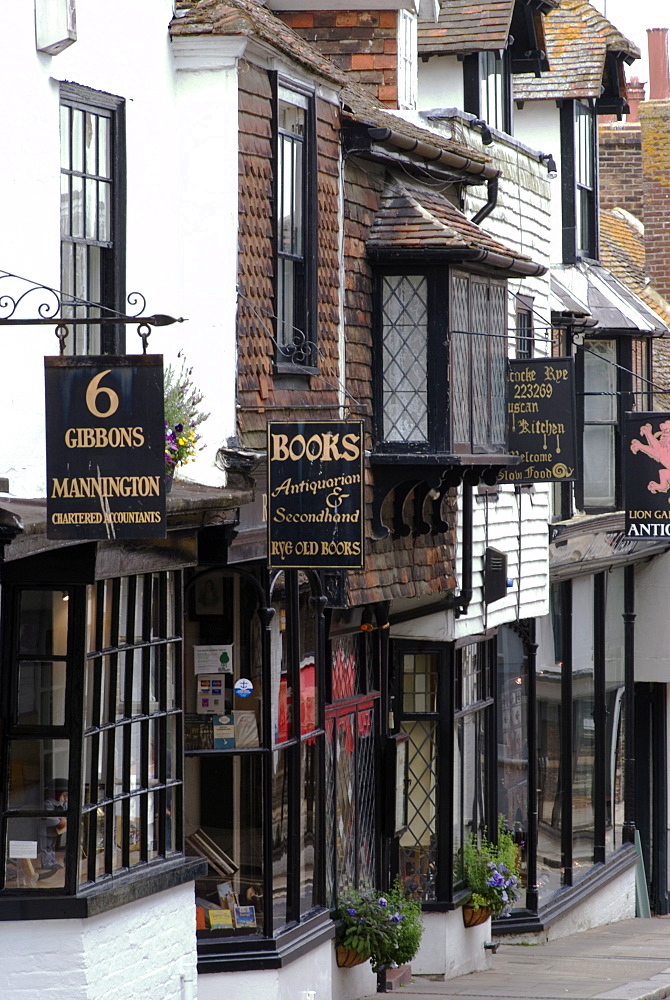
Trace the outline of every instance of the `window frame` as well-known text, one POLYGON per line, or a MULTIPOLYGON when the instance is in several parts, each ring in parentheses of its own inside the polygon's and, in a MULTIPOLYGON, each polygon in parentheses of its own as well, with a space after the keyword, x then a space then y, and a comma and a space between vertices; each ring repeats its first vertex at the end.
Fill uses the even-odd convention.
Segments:
MULTIPOLYGON (((68 800, 64 813, 69 830, 64 849, 65 870, 63 884, 37 884, 28 888, 5 888, 5 851, 0 862, 0 917, 12 919, 11 907, 18 897, 27 917, 37 916, 32 907, 43 907, 45 898, 58 896, 65 907, 92 892, 114 890, 121 879, 155 877, 165 865, 184 860, 182 846, 181 631, 181 570, 169 570, 114 578, 90 584, 32 583, 20 579, 6 583, 3 613, 3 668, 9 680, 2 693, 3 742, 8 750, 12 740, 53 739, 69 741, 68 800), (67 650, 60 658, 66 665, 66 695, 64 724, 50 725, 22 724, 12 718, 13 707, 18 697, 19 664, 28 654, 18 648, 21 625, 20 606, 22 593, 38 591, 62 595, 67 602, 67 650), (120 657, 135 649, 165 648, 170 643, 176 651, 173 663, 174 705, 168 708, 164 659, 155 662, 161 706, 155 713, 147 710, 151 672, 149 657, 143 657, 141 686, 143 711, 120 721, 99 720, 85 731, 86 675, 87 663, 120 657), (86 738, 98 749, 100 733, 115 730, 123 725, 122 755, 123 788, 116 794, 113 750, 107 759, 105 784, 111 782, 113 793, 93 802, 84 802, 86 738), (142 637, 135 642, 118 643, 120 582, 142 580, 142 637), (170 778, 167 773, 168 743, 163 725, 154 766, 159 778, 150 787, 149 722, 170 716, 176 719, 170 778), (96 874, 98 822, 89 826, 86 841, 82 840, 85 814, 98 816, 99 807, 108 811, 103 837, 104 871, 96 874), (139 858, 130 864, 130 801, 133 796, 145 799, 139 810, 140 837, 139 858), (140 758, 142 788, 130 788, 132 742, 129 725, 141 725, 140 758), (156 851, 149 856, 149 830, 151 823, 146 806, 149 793, 160 795, 156 812, 164 818, 158 833, 156 851), (121 864, 111 864, 118 831, 113 819, 116 801, 125 803, 121 808, 121 864), (166 850, 166 788, 172 789, 170 822, 174 849, 166 850), (86 878, 82 878, 82 848, 87 852, 86 878), (174 626, 174 635, 166 636, 169 620, 174 626), (170 591, 174 599, 174 610, 167 607, 170 591), (172 587, 167 586, 167 572, 173 576, 172 587), (88 650, 93 637, 95 650, 88 650)), ((11 806, 3 794, 0 822, 1 843, 6 844, 8 822, 15 817, 39 816, 45 811, 11 806)), ((92 698, 100 705, 105 703, 101 674, 97 669, 92 698)), ((107 708, 116 703, 116 693, 106 686, 107 708)), ((3 789, 9 790, 9 774, 2 769, 3 789)), ((99 762, 90 754, 90 778, 99 762)), ((128 583, 129 591, 135 600, 134 586, 128 583)), ((107 674, 107 686, 113 677, 107 674)))
POLYGON ((534 327, 533 319, 534 315, 533 297, 521 295, 516 298, 516 359, 532 359, 535 354, 534 327))
POLYGON ((632 337, 604 331, 602 335, 588 338, 584 345, 587 349, 590 342, 613 341, 616 346, 616 377, 615 381, 616 403, 612 418, 606 421, 586 420, 585 405, 588 391, 585 384, 585 361, 584 350, 578 350, 576 358, 576 382, 578 406, 578 445, 580 465, 584 469, 584 426, 605 424, 614 428, 613 447, 615 495, 613 504, 601 505, 587 502, 583 476, 574 483, 576 508, 590 514, 610 512, 620 510, 622 505, 621 448, 621 429, 624 412, 640 409, 640 403, 647 405, 649 398, 649 389, 639 378, 640 373, 633 371, 636 352, 643 361, 646 369, 643 377, 651 377, 652 337, 632 337), (638 384, 641 391, 635 391, 638 384))
MULTIPOLYGON (((435 805, 433 821, 436 852, 436 872, 434 880, 434 899, 422 901, 423 910, 449 910, 467 898, 469 891, 463 879, 454 871, 455 827, 458 822, 462 843, 464 834, 462 781, 462 769, 459 783, 454 770, 456 730, 463 720, 477 715, 483 717, 485 730, 485 786, 482 790, 482 815, 473 817, 478 829, 496 827, 497 756, 495 748, 496 635, 487 634, 479 637, 472 636, 447 644, 407 640, 392 640, 395 684, 393 694, 395 732, 404 732, 403 723, 430 721, 434 726, 435 751, 432 759, 435 770, 435 805), (405 710, 403 694, 404 658, 409 655, 434 655, 436 659, 436 681, 434 707, 426 712, 405 710), (467 703, 464 699, 463 648, 472 649, 482 661, 483 688, 476 699, 467 703)), ((410 779, 412 774, 411 737, 410 733, 410 779)), ((413 825, 409 808, 409 829, 413 825)))
POLYGON ((318 374, 318 178, 317 128, 316 95, 314 89, 274 72, 270 76, 272 92, 272 210, 274 277, 274 341, 275 345, 274 372, 278 375, 318 374), (282 134, 296 140, 297 136, 284 132, 279 125, 279 104, 290 94, 295 94, 295 105, 305 109, 305 134, 301 142, 303 150, 301 196, 303 215, 300 226, 302 254, 294 255, 281 252, 281 221, 279 214, 281 181, 280 172, 281 163, 280 144, 282 134), (280 327, 284 324, 279 312, 279 285, 282 260, 291 260, 301 265, 304 307, 303 332, 294 325, 295 309, 291 314, 294 337, 293 343, 282 336, 280 327))
POLYGON ((422 265, 402 262, 377 266, 374 273, 373 342, 373 381, 375 450, 378 455, 389 454, 412 456, 429 455, 492 455, 505 454, 507 449, 505 398, 506 387, 508 283, 504 278, 443 264, 422 265), (388 342, 385 332, 383 309, 385 278, 426 277, 426 440, 417 441, 386 439, 384 397, 385 346, 388 342), (468 353, 468 381, 470 394, 466 404, 467 414, 464 418, 470 442, 456 441, 455 410, 451 402, 457 396, 455 342, 451 305, 454 300, 453 278, 468 278, 468 319, 472 326, 472 288, 477 283, 486 283, 488 290, 494 285, 504 290, 504 330, 497 334, 492 330, 491 313, 489 308, 487 336, 463 331, 468 339, 463 342, 468 353), (485 395, 487 442, 476 441, 476 423, 472 395, 473 341, 485 338, 487 376, 491 385, 495 378, 493 345, 499 336, 500 340, 501 379, 499 396, 485 395), (502 409, 498 419, 501 441, 493 441, 493 400, 501 401, 502 409), (444 371, 444 382, 435 376, 444 371))
MULTIPOLYGON (((110 120, 109 182, 110 186, 110 231, 108 241, 63 233, 61 220, 61 295, 64 295, 64 248, 68 245, 100 248, 100 260, 98 276, 100 292, 98 297, 101 310, 93 307, 75 307, 74 312, 77 316, 113 314, 126 314, 126 181, 125 102, 123 98, 78 85, 64 82, 60 84, 59 112, 61 124, 65 107, 110 120)), ((72 343, 68 345, 68 354, 122 354, 125 350, 125 328, 122 324, 99 326, 92 325, 93 335, 90 328, 83 326, 75 328, 72 343)), ((71 156, 72 132, 72 111, 68 111, 69 126, 68 137, 69 163, 65 169, 61 164, 61 177, 82 176, 82 190, 86 190, 86 173, 73 170, 71 156)), ((88 175, 90 183, 106 180, 106 175, 88 175)), ((61 308, 62 316, 72 315, 65 301, 61 308)), ((91 285, 88 275, 86 300, 92 301, 89 291, 91 285)), ((69 215, 73 203, 69 198, 69 215)), ((61 149, 64 138, 61 131, 61 149)))
POLYGON ((484 50, 467 55, 463 59, 464 110, 485 121, 490 128, 511 135, 513 126, 512 80, 510 49, 500 50, 484 50), (492 59, 494 61, 495 79, 500 83, 494 87, 496 93, 493 115, 486 81, 491 75, 490 70, 492 59))
POLYGON ((564 263, 574 263, 581 259, 597 260, 599 255, 598 220, 599 195, 598 190, 597 117, 591 101, 565 100, 560 109, 563 256, 564 263), (590 174, 590 184, 580 179, 580 166, 584 162, 590 174), (590 148, 585 150, 582 158, 580 140, 582 136, 590 137, 590 148), (584 131, 579 128, 579 119, 588 115, 590 120, 584 131), (587 239, 581 239, 580 235, 585 232, 587 239), (582 242, 588 245, 579 246, 582 242))

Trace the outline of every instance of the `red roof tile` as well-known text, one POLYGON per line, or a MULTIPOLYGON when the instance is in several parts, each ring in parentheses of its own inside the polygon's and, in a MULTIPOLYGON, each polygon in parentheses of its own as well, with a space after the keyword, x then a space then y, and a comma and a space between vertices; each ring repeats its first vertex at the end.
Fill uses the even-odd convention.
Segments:
POLYGON ((438 23, 420 18, 418 32, 418 49, 420 55, 441 54, 459 54, 486 50, 505 49, 516 0, 490 0, 478 3, 471 0, 442 0, 438 23))
POLYGON ((539 79, 531 74, 514 74, 514 96, 516 100, 562 99, 597 97, 601 94, 607 53, 622 53, 629 58, 639 58, 640 50, 586 0, 562 0, 561 6, 545 16, 544 26, 549 67, 539 79))

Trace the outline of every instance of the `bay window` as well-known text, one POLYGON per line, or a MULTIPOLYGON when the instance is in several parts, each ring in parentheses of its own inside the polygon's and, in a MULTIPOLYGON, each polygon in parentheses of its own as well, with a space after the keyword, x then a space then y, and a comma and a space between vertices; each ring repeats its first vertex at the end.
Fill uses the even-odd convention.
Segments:
POLYGON ((380 273, 378 280, 379 300, 377 387, 377 437, 379 451, 421 454, 499 454, 505 451, 506 439, 505 391, 507 336, 507 282, 454 269, 437 268, 380 273))

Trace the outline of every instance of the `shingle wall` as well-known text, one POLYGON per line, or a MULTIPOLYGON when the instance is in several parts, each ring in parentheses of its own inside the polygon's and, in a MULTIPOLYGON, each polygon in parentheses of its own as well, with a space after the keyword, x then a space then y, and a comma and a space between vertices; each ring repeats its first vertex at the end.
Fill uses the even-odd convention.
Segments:
POLYGON ((339 307, 338 238, 338 180, 339 130, 336 107, 317 97, 318 200, 318 339, 320 376, 303 379, 300 384, 273 375, 274 345, 273 315, 274 311, 273 267, 271 92, 268 74, 262 69, 243 62, 239 75, 239 294, 238 317, 238 380, 239 430, 241 443, 249 448, 264 449, 267 419, 331 419, 337 417, 337 379, 339 375, 337 357, 339 307), (315 404, 321 407, 316 412, 308 407, 315 404))

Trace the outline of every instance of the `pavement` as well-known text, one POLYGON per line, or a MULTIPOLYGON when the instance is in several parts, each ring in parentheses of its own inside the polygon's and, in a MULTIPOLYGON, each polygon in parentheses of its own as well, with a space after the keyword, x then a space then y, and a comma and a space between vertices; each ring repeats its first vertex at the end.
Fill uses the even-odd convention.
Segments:
MULTIPOLYGON (((631 919, 592 929, 545 944, 505 944, 503 938, 493 958, 492 969, 441 982, 435 977, 413 977, 409 984, 398 988, 391 994, 399 1000, 458 1000, 566 1000, 662 1000, 670 995, 670 916, 631 919)), ((365 1000, 377 1000, 378 994, 365 1000)))

